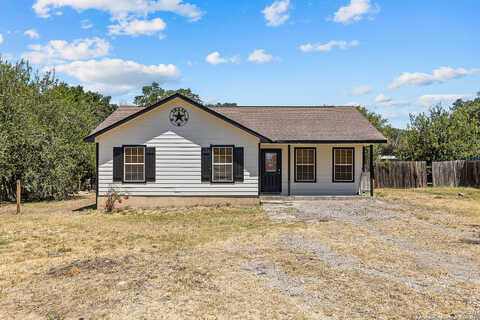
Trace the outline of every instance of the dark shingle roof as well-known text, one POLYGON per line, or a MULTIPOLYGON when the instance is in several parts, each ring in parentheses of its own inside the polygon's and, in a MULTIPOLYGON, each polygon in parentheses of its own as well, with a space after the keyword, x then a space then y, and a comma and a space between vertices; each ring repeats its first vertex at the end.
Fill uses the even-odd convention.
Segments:
MULTIPOLYGON (((322 107, 250 106, 237 106, 233 107, 214 107, 209 109, 224 117, 253 131, 273 141, 298 142, 368 142, 375 143, 386 142, 386 138, 354 107, 322 107)), ((90 133, 89 137, 100 134, 114 127, 127 118, 133 119, 136 113, 148 108, 133 106, 121 106, 115 111, 90 133)))
POLYGON ((132 115, 137 112, 144 109, 146 107, 130 106, 120 106, 110 115, 91 132, 89 136, 93 135, 98 132, 116 123, 121 120, 126 118, 131 115, 132 115))
POLYGON ((354 107, 345 106, 333 107, 295 107, 273 106, 253 106, 243 107, 240 106, 236 107, 216 107, 211 109, 249 128, 254 131, 275 141, 316 141, 333 142, 350 141, 381 142, 387 139, 354 107))

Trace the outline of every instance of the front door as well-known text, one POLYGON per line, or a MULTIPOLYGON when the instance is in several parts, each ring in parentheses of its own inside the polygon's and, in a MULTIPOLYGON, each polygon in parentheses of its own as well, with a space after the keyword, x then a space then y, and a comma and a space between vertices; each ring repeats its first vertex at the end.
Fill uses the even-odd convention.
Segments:
POLYGON ((282 189, 281 182, 281 149, 261 149, 261 193, 281 193, 282 189))

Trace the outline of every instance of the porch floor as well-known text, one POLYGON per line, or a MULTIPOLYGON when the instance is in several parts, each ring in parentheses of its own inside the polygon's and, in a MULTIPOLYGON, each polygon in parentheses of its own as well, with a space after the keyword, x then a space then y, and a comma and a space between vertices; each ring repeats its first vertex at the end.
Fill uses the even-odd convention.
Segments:
POLYGON ((356 198, 361 199, 370 198, 370 195, 362 195, 292 195, 288 196, 282 195, 260 195, 260 202, 262 203, 272 201, 279 201, 308 200, 351 200, 356 198))

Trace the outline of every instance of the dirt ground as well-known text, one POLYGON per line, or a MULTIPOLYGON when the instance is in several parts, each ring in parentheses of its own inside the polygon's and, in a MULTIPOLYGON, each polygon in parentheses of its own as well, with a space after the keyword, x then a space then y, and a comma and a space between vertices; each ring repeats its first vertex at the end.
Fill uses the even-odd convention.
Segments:
POLYGON ((15 207, 11 204, 0 208, 0 319, 113 319, 480 319, 480 209, 480 191, 472 189, 435 189, 412 190, 378 190, 376 198, 357 198, 349 200, 269 201, 259 208, 198 208, 143 210, 128 210, 107 215, 91 208, 93 196, 85 196, 71 201, 27 204, 21 216, 14 215, 15 207))

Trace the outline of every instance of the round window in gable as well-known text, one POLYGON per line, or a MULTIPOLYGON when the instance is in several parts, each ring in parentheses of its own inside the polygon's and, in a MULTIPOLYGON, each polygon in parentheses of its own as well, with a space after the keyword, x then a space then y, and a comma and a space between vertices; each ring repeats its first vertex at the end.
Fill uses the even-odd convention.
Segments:
POLYGON ((179 127, 183 126, 188 122, 189 116, 187 110, 182 107, 174 107, 170 112, 169 118, 171 123, 175 126, 179 127))

